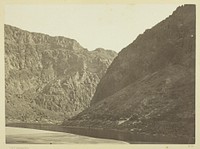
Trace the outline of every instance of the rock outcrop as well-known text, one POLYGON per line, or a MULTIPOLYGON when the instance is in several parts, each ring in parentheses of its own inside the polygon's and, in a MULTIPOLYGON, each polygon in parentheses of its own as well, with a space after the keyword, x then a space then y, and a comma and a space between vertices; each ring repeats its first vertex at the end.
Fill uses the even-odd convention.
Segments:
POLYGON ((162 135, 164 136, 169 135, 182 137, 185 136, 190 139, 194 139, 195 117, 195 5, 185 5, 179 7, 167 18, 156 25, 152 28, 147 30, 142 34, 138 36, 136 40, 122 50, 112 63, 98 85, 90 107, 71 119, 62 123, 65 125, 73 125, 89 127, 97 127, 121 129, 141 134, 162 135))
POLYGON ((34 33, 26 31, 20 29, 9 25, 5 25, 5 86, 6 94, 6 118, 7 122, 21 121, 30 122, 52 122, 61 121, 65 118, 71 117, 77 114, 89 106, 92 97, 100 80, 105 73, 109 65, 117 54, 110 50, 106 50, 99 48, 93 51, 89 51, 83 47, 75 40, 63 37, 51 37, 51 36, 39 33, 34 33))

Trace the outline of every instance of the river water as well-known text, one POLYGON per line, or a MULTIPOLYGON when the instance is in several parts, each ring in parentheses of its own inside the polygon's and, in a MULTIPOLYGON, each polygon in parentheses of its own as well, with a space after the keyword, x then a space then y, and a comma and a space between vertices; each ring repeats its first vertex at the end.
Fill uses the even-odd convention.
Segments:
POLYGON ((64 132, 78 135, 87 136, 96 138, 111 139, 123 141, 133 144, 192 144, 192 143, 194 140, 190 138, 186 137, 179 137, 179 138, 171 136, 160 136, 156 135, 140 134, 135 134, 131 132, 120 131, 118 130, 98 129, 93 128, 69 127, 64 126, 60 125, 46 124, 36 124, 18 123, 12 123, 14 124, 9 124, 6 126, 13 127, 29 128, 33 129, 44 130, 60 132, 64 132))

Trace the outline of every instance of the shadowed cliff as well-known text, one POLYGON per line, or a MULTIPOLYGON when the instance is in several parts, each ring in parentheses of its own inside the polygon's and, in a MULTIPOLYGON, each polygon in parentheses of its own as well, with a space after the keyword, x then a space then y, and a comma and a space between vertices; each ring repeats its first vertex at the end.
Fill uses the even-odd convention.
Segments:
POLYGON ((169 136, 187 136, 189 143, 194 137, 195 113, 195 18, 195 5, 185 5, 179 7, 167 18, 137 37, 136 40, 122 50, 114 60, 103 77, 98 85, 90 106, 90 107, 71 119, 64 122, 63 125, 73 125, 89 127, 99 127, 115 129, 121 129, 133 132, 133 133, 169 136))

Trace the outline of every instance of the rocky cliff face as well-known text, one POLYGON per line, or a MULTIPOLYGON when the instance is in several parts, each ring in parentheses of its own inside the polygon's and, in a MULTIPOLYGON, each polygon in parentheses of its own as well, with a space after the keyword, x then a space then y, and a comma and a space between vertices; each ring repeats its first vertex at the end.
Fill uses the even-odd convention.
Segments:
POLYGON ((40 122, 59 121, 63 120, 64 118, 68 118, 77 114, 89 106, 92 97, 96 89, 96 85, 105 73, 109 65, 117 54, 114 51, 106 50, 100 48, 93 51, 89 51, 85 49, 75 40, 63 37, 52 37, 48 35, 37 33, 28 32, 9 25, 5 25, 5 68, 6 112, 6 120, 9 121, 15 121, 14 120, 31 122, 36 121, 40 122))
POLYGON ((70 121, 65 121, 64 125, 77 125, 95 127, 101 127, 122 129, 141 134, 184 136, 194 137, 195 109, 195 85, 194 81, 195 69, 195 5, 186 5, 177 8, 170 16, 150 29, 146 30, 143 34, 138 36, 136 40, 121 51, 112 63, 98 85, 92 101, 91 107, 80 113, 70 121))

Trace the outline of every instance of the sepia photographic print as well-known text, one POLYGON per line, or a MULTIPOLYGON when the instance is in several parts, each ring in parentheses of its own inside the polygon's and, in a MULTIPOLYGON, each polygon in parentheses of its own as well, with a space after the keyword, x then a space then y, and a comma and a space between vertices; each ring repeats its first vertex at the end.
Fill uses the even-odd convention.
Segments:
POLYGON ((3 119, 5 119, 5 145, 24 145, 28 148, 34 144, 52 145, 65 144, 122 144, 129 145, 140 144, 195 145, 197 137, 196 130, 196 86, 196 53, 197 49, 196 28, 197 4, 192 2, 162 3, 138 3, 134 2, 120 3, 41 3, 8 3, 4 5, 3 41, 4 79, 4 111, 3 119))

